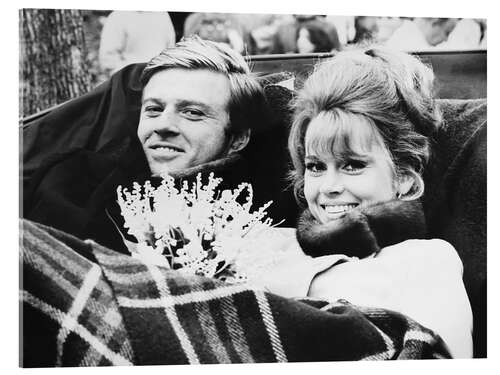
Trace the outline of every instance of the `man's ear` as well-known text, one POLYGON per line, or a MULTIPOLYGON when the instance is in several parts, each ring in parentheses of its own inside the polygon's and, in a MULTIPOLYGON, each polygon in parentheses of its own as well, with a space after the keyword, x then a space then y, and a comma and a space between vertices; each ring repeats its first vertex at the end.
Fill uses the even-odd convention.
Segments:
POLYGON ((231 154, 236 153, 241 151, 246 147, 250 140, 251 133, 251 129, 247 129, 243 131, 232 135, 231 143, 227 154, 231 154))

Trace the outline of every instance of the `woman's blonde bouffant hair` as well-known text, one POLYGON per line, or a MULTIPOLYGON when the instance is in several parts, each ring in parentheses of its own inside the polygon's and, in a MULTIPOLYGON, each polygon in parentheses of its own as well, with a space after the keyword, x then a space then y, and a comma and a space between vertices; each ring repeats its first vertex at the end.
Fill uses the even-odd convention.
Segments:
POLYGON ((303 191, 305 166, 305 135, 310 122, 320 114, 329 114, 336 118, 362 117, 378 131, 390 156, 397 177, 410 176, 416 181, 403 199, 412 200, 422 196, 424 189, 422 175, 424 168, 430 157, 430 143, 429 138, 437 129, 441 122, 441 116, 435 102, 433 90, 434 75, 432 70, 415 57, 402 52, 394 51, 380 47, 371 47, 340 52, 332 58, 316 66, 313 72, 305 82, 294 103, 294 117, 289 138, 289 148, 294 168, 291 175, 297 200, 304 205, 303 191))

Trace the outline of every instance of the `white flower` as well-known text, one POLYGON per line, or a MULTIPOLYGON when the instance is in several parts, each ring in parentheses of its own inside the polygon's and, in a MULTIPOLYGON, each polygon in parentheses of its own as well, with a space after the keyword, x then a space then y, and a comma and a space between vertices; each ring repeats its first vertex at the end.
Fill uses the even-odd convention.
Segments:
POLYGON ((155 189, 148 180, 143 187, 134 182, 132 193, 118 186, 118 200, 128 233, 136 237, 139 243, 136 252, 132 255, 156 264, 165 264, 184 273, 203 275, 209 277, 217 277, 231 281, 241 281, 247 279, 238 264, 239 255, 262 230, 271 226, 272 221, 264 218, 271 201, 255 211, 250 213, 253 197, 252 185, 243 183, 233 190, 224 190, 217 196, 217 188, 223 180, 210 173, 207 184, 203 184, 201 174, 197 175, 196 180, 190 188, 185 180, 180 190, 176 188, 174 178, 164 174, 161 184, 155 189), (243 197, 244 203, 239 203, 243 197))
POLYGON ((139 259, 143 262, 147 264, 153 264, 158 266, 162 266, 167 268, 171 268, 167 258, 162 255, 158 250, 144 243, 139 243, 134 251, 131 256, 139 259))

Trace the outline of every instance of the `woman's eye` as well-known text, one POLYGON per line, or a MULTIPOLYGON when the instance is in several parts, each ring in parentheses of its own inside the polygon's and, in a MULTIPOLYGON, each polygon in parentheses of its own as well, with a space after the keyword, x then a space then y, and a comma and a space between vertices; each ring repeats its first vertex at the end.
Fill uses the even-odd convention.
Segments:
POLYGON ((361 170, 365 168, 366 167, 366 163, 364 161, 356 160, 350 160, 344 164, 343 169, 349 172, 356 172, 361 170))
POLYGON ((316 162, 306 162, 305 167, 306 170, 311 172, 316 173, 320 172, 325 169, 322 163, 316 162))

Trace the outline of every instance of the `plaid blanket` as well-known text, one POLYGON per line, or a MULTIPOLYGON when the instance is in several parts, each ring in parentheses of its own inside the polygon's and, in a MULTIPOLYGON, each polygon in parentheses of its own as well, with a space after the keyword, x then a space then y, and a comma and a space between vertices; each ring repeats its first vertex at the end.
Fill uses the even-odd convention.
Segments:
POLYGON ((89 241, 85 242, 57 230, 24 220, 20 220, 22 273, 20 297, 21 303, 21 366, 26 367, 176 364, 231 363, 438 358, 450 358, 445 345, 437 335, 408 318, 395 312, 351 305, 346 301, 292 300, 251 288, 245 284, 229 284, 206 278, 182 275, 178 272, 142 263, 137 259, 120 254, 89 241))

